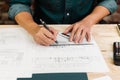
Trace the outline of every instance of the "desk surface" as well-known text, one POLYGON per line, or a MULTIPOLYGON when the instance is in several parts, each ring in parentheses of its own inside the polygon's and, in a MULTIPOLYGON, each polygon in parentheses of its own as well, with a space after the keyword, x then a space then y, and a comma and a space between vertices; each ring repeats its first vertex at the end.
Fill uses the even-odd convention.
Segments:
MULTIPOLYGON (((112 24, 110 25, 95 25, 92 29, 92 33, 100 49, 102 54, 103 54, 105 60, 110 70, 110 72, 106 73, 88 73, 89 80, 92 80, 96 78, 102 77, 107 75, 111 77, 112 79, 113 80, 120 80, 120 66, 117 66, 113 64, 113 56, 112 58, 113 51, 112 46, 113 48, 113 42, 118 41, 120 41, 120 37, 116 29, 116 26, 118 25, 114 25, 112 24)), ((68 26, 66 25, 53 25, 53 27, 60 31, 62 31, 68 26)), ((0 25, 0 28, 5 27, 12 27, 10 28, 14 27, 12 28, 16 27, 20 27, 17 25, 0 25)), ((51 24, 50 26, 52 26, 51 24)))

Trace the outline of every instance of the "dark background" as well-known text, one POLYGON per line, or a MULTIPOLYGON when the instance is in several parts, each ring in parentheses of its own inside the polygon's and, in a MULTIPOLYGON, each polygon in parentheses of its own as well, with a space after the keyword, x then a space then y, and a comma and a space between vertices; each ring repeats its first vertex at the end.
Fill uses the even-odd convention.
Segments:
MULTIPOLYGON (((11 24, 16 24, 16 22, 12 20, 9 19, 8 15, 9 5, 9 1, 11 0, 0 0, 0 25, 7 24, 11 25, 9 24, 13 25, 11 24)), ((118 10, 113 14, 104 18, 103 21, 104 19, 103 23, 107 24, 120 23, 120 0, 117 0, 118 8, 118 10)))
POLYGON ((11 0, 0 0, 0 25, 3 24, 16 24, 16 23, 8 18, 8 14, 9 6, 9 1, 11 0))

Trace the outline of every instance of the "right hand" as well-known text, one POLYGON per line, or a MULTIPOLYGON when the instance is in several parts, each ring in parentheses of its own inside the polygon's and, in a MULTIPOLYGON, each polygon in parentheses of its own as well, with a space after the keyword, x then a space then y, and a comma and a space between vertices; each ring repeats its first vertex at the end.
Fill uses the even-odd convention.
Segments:
POLYGON ((55 31, 55 29, 51 27, 49 29, 51 30, 49 31, 43 27, 42 26, 34 36, 35 41, 39 44, 46 46, 48 46, 52 44, 56 41, 56 37, 58 33, 56 29, 55 31), (50 33, 50 31, 51 31, 51 32, 50 33))

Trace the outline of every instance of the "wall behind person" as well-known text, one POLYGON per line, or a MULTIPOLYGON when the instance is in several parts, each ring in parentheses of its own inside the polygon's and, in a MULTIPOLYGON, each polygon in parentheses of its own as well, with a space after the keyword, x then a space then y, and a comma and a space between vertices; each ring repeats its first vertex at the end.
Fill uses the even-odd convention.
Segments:
POLYGON ((11 0, 0 0, 0 25, 3 24, 17 24, 15 22, 9 19, 8 15, 9 5, 9 1, 11 0))
MULTIPOLYGON (((15 21, 11 20, 8 16, 9 4, 10 0, 0 0, 0 25, 6 24, 10 24, 8 25, 13 24, 17 24, 15 21)), ((32 9, 33 9, 32 5, 31 8, 32 9)))
POLYGON ((111 15, 108 16, 103 19, 105 22, 105 23, 110 24, 120 24, 120 0, 116 0, 118 5, 118 8, 116 12, 111 15))

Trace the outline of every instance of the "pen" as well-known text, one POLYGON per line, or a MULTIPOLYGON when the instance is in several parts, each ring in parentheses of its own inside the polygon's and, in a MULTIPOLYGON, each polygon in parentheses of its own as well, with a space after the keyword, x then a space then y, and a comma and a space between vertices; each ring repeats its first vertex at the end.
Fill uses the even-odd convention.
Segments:
MULTIPOLYGON (((46 24, 41 18, 40 20, 42 24, 47 30, 51 32, 49 29, 49 28, 46 24)), ((58 44, 58 41, 55 41, 56 44, 58 44)))

